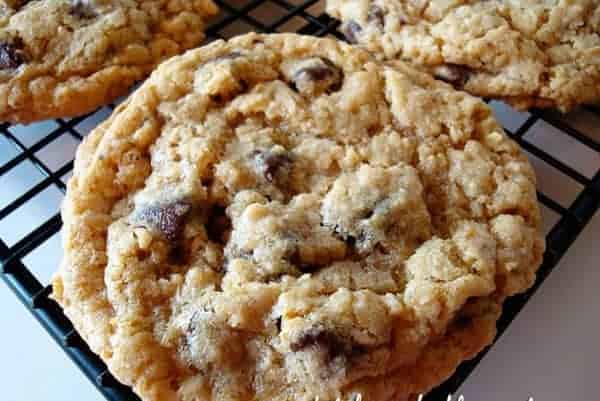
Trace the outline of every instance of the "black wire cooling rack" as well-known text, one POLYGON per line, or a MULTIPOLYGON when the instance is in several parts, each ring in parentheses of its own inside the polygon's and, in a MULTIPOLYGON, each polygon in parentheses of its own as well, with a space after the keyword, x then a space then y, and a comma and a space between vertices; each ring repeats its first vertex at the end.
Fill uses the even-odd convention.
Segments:
MULTIPOLYGON (((26 307, 109 401, 139 400, 130 388, 117 382, 100 359, 90 351, 57 304, 49 298, 51 287, 46 280, 40 278, 40 270, 53 271, 58 267, 44 259, 30 257, 42 248, 58 248, 57 237, 62 225, 57 205, 30 226, 25 222, 21 223, 19 214, 28 213, 31 203, 42 202, 47 191, 55 191, 60 199, 65 191, 65 183, 73 168, 74 149, 87 133, 114 109, 113 104, 88 115, 72 119, 59 119, 30 126, 25 134, 23 126, 0 125, 0 266, 2 278, 26 307), (19 180, 28 166, 39 177, 28 184, 18 185, 6 194, 4 182, 19 180), (59 160, 49 161, 48 155, 59 152, 59 160)), ((538 196, 546 222, 547 248, 535 285, 526 293, 513 297, 506 302, 503 315, 498 323, 498 336, 502 333, 556 265, 594 215, 600 203, 600 108, 586 108, 567 116, 548 111, 532 111, 528 113, 518 113, 501 104, 492 102, 509 135, 518 142, 527 153, 537 170, 541 169, 558 181, 570 188, 571 197, 564 197, 562 191, 546 191, 550 186, 544 180, 539 182, 538 196), (557 138, 565 139, 574 152, 591 154, 592 163, 582 167, 574 160, 569 161, 557 148, 547 149, 557 138)), ((337 30, 339 23, 324 14, 321 0, 215 0, 221 8, 221 14, 212 22, 207 32, 208 41, 220 38, 227 38, 248 31, 273 32, 290 32, 343 38, 337 30)), ((446 400, 447 395, 454 393, 483 357, 482 352, 478 357, 462 364, 454 375, 425 398, 429 401, 446 400)))

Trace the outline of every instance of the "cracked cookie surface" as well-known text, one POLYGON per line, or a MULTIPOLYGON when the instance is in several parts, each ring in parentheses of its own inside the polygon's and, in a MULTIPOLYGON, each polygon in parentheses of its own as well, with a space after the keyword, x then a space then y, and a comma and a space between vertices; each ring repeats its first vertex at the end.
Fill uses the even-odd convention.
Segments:
POLYGON ((206 19, 217 12, 216 6, 208 0, 0 0, 0 121, 29 122, 50 118, 68 117, 86 113, 127 93, 134 82, 144 78, 163 60, 201 43, 206 19))
POLYGON ((490 0, 327 0, 327 12, 342 21, 342 29, 349 41, 363 45, 368 49, 388 60, 406 60, 456 87, 478 96, 504 100, 520 109, 532 107, 554 107, 566 112, 579 104, 600 103, 600 3, 596 0, 536 0, 530 1, 490 0))
POLYGON ((320 400, 351 399, 359 394, 366 400, 405 400, 429 389, 450 375, 462 360, 470 358, 491 342, 504 298, 531 286, 544 248, 532 169, 516 144, 505 136, 486 104, 403 64, 392 68, 374 61, 367 52, 336 41, 301 36, 249 34, 226 42, 219 41, 174 58, 160 66, 142 86, 81 144, 63 207, 65 258, 54 280, 54 295, 91 348, 106 361, 111 371, 147 401, 180 400, 320 400))

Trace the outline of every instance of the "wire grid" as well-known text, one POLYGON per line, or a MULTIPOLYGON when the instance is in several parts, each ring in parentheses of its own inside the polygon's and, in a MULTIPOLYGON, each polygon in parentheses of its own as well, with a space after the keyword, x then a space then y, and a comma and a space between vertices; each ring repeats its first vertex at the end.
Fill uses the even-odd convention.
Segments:
MULTIPOLYGON (((30 257, 43 247, 59 248, 56 240, 62 224, 57 205, 66 188, 65 183, 72 171, 75 147, 91 129, 111 113, 118 101, 93 113, 72 119, 61 119, 34 124, 26 135, 22 132, 25 127, 0 124, 0 204, 0 271, 3 279, 48 332, 77 364, 103 395, 110 401, 139 400, 129 387, 122 385, 108 372, 104 363, 92 353, 57 304, 49 298, 52 288, 41 276, 40 269, 56 270, 56 265, 47 266, 48 260, 30 257), (35 221, 30 228, 26 223, 22 228, 19 213, 27 213, 30 204, 39 200, 50 190, 60 194, 49 215, 35 221), (20 173, 24 165, 33 166, 39 177, 34 183, 5 195, 3 182, 20 173), (46 155, 56 144, 70 142, 69 152, 60 160, 50 163, 46 155), (17 239, 9 239, 7 233, 17 230, 17 239)), ((546 223, 547 249, 534 286, 528 292, 511 298, 506 302, 503 314, 498 323, 498 336, 502 333, 556 265, 598 209, 600 202, 600 109, 591 107, 583 108, 577 115, 565 116, 549 111, 534 110, 529 113, 518 113, 499 103, 491 102, 507 132, 528 154, 536 167, 549 170, 572 188, 573 197, 567 199, 560 193, 545 193, 542 181, 538 193, 546 223), (536 135, 541 131, 550 131, 551 137, 566 136, 575 149, 592 154, 592 165, 579 166, 543 146, 548 137, 541 141, 536 135), (579 127, 584 119, 592 128, 592 133, 579 127)), ((294 32, 323 36, 343 37, 337 30, 339 23, 323 13, 323 2, 319 0, 215 0, 222 12, 207 29, 207 41, 229 37, 248 31, 273 32, 294 32)), ((474 359, 463 363, 453 376, 425 397, 426 401, 443 400, 458 389, 487 351, 483 351, 474 359)))

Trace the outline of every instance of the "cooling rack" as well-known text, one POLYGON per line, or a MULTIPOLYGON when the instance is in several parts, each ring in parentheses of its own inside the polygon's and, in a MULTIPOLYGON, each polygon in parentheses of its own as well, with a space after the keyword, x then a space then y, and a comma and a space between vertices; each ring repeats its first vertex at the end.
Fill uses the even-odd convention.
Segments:
MULTIPOLYGON (((0 124, 0 276, 25 306, 109 401, 139 400, 129 387, 120 384, 107 370, 103 362, 91 352, 57 304, 50 297, 49 274, 56 269, 60 252, 59 234, 61 223, 58 207, 73 168, 74 151, 79 142, 114 109, 117 102, 87 115, 75 118, 47 121, 27 126, 0 124)), ((506 302, 503 314, 498 324, 499 337, 563 256, 598 209, 600 202, 600 109, 587 107, 565 116, 551 111, 534 110, 528 113, 519 113, 500 103, 490 102, 507 132, 527 153, 539 177, 538 196, 545 224, 547 247, 535 284, 528 292, 511 298, 506 302)), ((216 0, 222 12, 210 25, 207 32, 207 41, 229 37, 249 31, 270 32, 290 32, 343 38, 337 30, 339 23, 323 14, 323 2, 319 0, 216 0)), ((447 400, 447 395, 455 392, 484 356, 485 351, 474 359, 462 363, 454 375, 423 399, 427 401, 447 400)))

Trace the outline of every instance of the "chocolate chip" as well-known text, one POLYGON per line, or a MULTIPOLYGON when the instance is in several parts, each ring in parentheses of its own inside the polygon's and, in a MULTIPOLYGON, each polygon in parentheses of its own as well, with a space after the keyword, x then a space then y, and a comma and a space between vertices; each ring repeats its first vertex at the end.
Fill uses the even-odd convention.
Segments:
POLYGON ((18 0, 14 2, 14 7, 18 9, 22 8, 23 7, 33 0, 18 0))
POLYGON ((466 328, 471 324, 473 320, 471 316, 465 315, 458 315, 454 320, 454 324, 458 329, 462 329, 466 328))
POLYGON ((285 259, 302 273, 312 273, 320 269, 320 265, 312 263, 307 263, 302 260, 299 247, 297 245, 292 248, 284 256, 285 259))
POLYGON ((194 335, 194 334, 196 330, 199 318, 199 314, 198 311, 194 311, 191 316, 186 327, 186 328, 185 332, 190 336, 194 335))
POLYGON ((365 227, 361 228, 357 228, 356 232, 352 234, 344 229, 339 225, 335 225, 333 228, 333 233, 346 243, 349 248, 360 254, 370 253, 377 244, 374 234, 365 227))
POLYGON ((253 154, 259 171, 268 182, 273 182, 276 178, 278 173, 282 170, 288 168, 292 161, 290 157, 284 153, 277 153, 269 151, 255 151, 253 154))
POLYGON ((242 53, 241 53, 237 51, 233 51, 233 52, 228 53, 220 56, 214 59, 216 61, 233 60, 242 57, 242 53))
POLYGON ((303 351, 309 348, 322 352, 323 358, 325 362, 329 362, 339 357, 350 359, 362 355, 367 351, 367 347, 360 344, 354 343, 349 339, 343 337, 332 331, 322 327, 313 327, 303 333, 290 343, 290 349, 294 352, 303 351))
POLYGON ((137 220, 142 224, 146 225, 150 228, 159 232, 167 239, 172 241, 177 239, 182 229, 185 217, 192 207, 188 203, 181 201, 172 203, 147 207, 140 212, 137 216, 137 220))
POLYGON ((214 205, 211 209, 209 213, 208 220, 206 224, 206 228, 209 240, 222 244, 226 243, 232 226, 231 221, 225 212, 225 208, 219 205, 214 205))
POLYGON ((298 263, 294 265, 297 267, 296 268, 302 273, 313 273, 317 271, 322 267, 320 266, 315 264, 303 263, 298 263))
POLYGON ((191 255, 189 251, 183 242, 177 242, 170 250, 168 254, 168 262, 173 265, 188 265, 191 259, 191 255))
POLYGON ((313 327, 303 333, 290 344, 290 349, 294 352, 302 351, 309 347, 316 347, 321 350, 324 350, 329 360, 341 355, 350 355, 352 352, 352 347, 350 343, 331 331, 321 327, 313 327))
POLYGON ((348 246, 352 248, 356 246, 356 239, 354 236, 348 235, 344 240, 348 246))
POLYGON ((152 253, 147 250, 146 250, 138 248, 136 251, 136 256, 138 260, 144 260, 148 258, 151 254, 152 253))
POLYGON ((292 77, 292 82, 297 90, 302 93, 313 95, 317 95, 324 92, 329 93, 338 90, 341 86, 343 78, 342 71, 328 59, 318 57, 300 61, 298 69, 294 73, 292 77))
POLYGON ((234 60, 239 58, 243 56, 241 52, 236 51, 232 51, 234 52, 227 53, 210 59, 206 61, 203 65, 224 61, 234 60))
POLYGON ((470 76, 472 71, 467 67, 459 65, 453 64, 446 64, 434 68, 433 72, 435 77, 456 87, 460 88, 464 87, 470 76))
POLYGON ((0 69, 15 69, 25 62, 25 59, 23 49, 23 44, 22 39, 18 38, 13 40, 11 43, 7 42, 0 42, 0 69))
POLYGON ((359 24, 352 20, 350 20, 341 27, 341 31, 344 36, 349 43, 354 44, 358 43, 357 35, 362 31, 362 27, 359 24))
POLYGON ((281 332, 282 324, 282 316, 278 317, 274 320, 275 324, 276 327, 278 332, 281 332))
POLYGON ((375 235, 370 231, 366 227, 358 231, 356 237, 349 236, 346 240, 350 247, 349 239, 351 243, 352 241, 352 246, 356 253, 363 255, 367 254, 372 253, 375 248, 379 244, 376 240, 375 235))
POLYGON ((339 75, 339 70, 330 60, 322 58, 315 59, 316 63, 315 65, 310 66, 302 68, 295 73, 296 78, 305 75, 310 79, 313 80, 323 80, 331 77, 339 75))
POLYGON ((89 19, 94 17, 97 15, 95 10, 93 6, 89 0, 72 0, 70 13, 74 16, 83 19, 89 19))
POLYGON ((381 29, 384 27, 385 17, 385 16, 384 12, 382 8, 376 5, 371 5, 368 11, 367 18, 368 21, 372 23, 376 26, 381 29))

